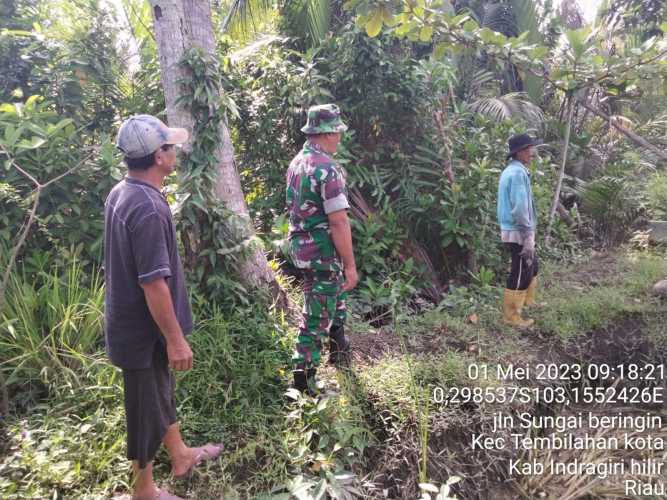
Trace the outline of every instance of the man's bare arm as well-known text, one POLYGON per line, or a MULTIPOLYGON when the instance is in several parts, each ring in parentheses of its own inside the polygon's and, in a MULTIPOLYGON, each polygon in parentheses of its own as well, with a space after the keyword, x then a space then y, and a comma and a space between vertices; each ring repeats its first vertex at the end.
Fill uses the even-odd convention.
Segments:
POLYGON ((166 340, 169 365, 175 370, 179 370, 183 371, 191 369, 193 364, 193 355, 189 345, 184 336, 174 310, 171 294, 165 279, 161 278, 152 281, 148 283, 140 284, 144 292, 149 310, 152 316, 166 340))
POLYGON ((347 210, 339 210, 328 214, 328 218, 331 231, 332 240, 338 254, 341 258, 344 266, 345 280, 342 291, 348 291, 354 288, 358 282, 358 278, 354 256, 352 241, 351 227, 347 213, 347 210))

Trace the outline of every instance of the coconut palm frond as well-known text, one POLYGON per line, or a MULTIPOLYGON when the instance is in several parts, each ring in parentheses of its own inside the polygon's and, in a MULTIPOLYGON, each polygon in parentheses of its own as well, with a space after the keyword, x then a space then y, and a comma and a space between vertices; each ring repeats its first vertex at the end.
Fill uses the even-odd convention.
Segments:
POLYGON ((153 30, 151 29, 152 23, 152 12, 150 3, 139 0, 121 0, 120 5, 125 16, 132 35, 137 42, 139 44, 148 39, 154 40, 153 30))
POLYGON ((329 30, 331 19, 331 11, 332 5, 330 0, 290 0, 286 5, 283 11, 286 23, 290 26, 292 32, 301 38, 308 39, 313 45, 323 39, 329 30))
POLYGON ((531 102, 527 94, 520 92, 515 92, 496 97, 487 97, 481 98, 468 105, 471 111, 484 115, 491 119, 500 121, 512 118, 519 117, 523 118, 526 122, 537 127, 541 127, 545 122, 545 117, 540 107, 531 102))
POLYGON ((237 39, 247 39, 249 34, 257 32, 260 26, 266 22, 275 13, 275 4, 270 0, 232 0, 222 26, 223 32, 227 33, 237 39))
POLYGON ((517 36, 522 33, 528 32, 528 40, 533 43, 538 43, 543 39, 539 29, 540 15, 537 7, 539 3, 535 0, 511 0, 506 3, 494 3, 485 5, 482 20, 482 25, 508 36, 517 36))
POLYGON ((541 16, 538 10, 538 2, 535 0, 510 0, 516 23, 518 33, 528 32, 527 40, 532 43, 538 43, 544 40, 539 28, 541 16))
POLYGON ((592 218, 597 233, 604 244, 608 245, 620 242, 628 233, 634 222, 641 212, 641 208, 637 200, 632 193, 632 185, 627 179, 605 176, 588 182, 578 181, 574 187, 581 200, 582 211, 592 218))
POLYGON ((318 41, 323 39, 329 30, 331 22, 331 15, 332 5, 330 1, 326 0, 310 0, 308 3, 311 23, 310 26, 311 35, 313 39, 318 41))
MULTIPOLYGON (((330 0, 287 0, 280 8, 282 20, 294 36, 307 40, 313 45, 323 39, 330 27, 332 5, 330 0)), ((228 13, 223 23, 223 30, 238 39, 247 39, 250 33, 255 33, 264 25, 272 19, 276 12, 276 3, 270 0, 233 0, 228 13)))
POLYGON ((655 117, 649 120, 642 124, 637 130, 643 134, 655 137, 659 140, 667 140, 667 114, 663 114, 655 117))
POLYGON ((496 84, 496 75, 492 72, 485 69, 481 69, 476 71, 470 80, 470 95, 475 96, 484 95, 485 88, 488 92, 488 90, 491 84, 496 84))
MULTIPOLYGON (((664 150, 667 150, 667 115, 662 115, 640 124, 629 121, 621 126, 633 130, 641 136, 646 138, 655 146, 664 150)), ((641 147, 635 147, 635 151, 639 153, 638 166, 650 170, 655 170, 661 165, 662 159, 656 152, 649 148, 641 147)))
MULTIPOLYGON (((229 54, 230 60, 234 63, 256 56, 256 54, 274 43, 281 43, 285 41, 285 38, 275 35, 265 35, 260 37, 255 41, 244 46, 240 49, 229 54)), ((302 111, 299 108, 299 113, 302 111)))

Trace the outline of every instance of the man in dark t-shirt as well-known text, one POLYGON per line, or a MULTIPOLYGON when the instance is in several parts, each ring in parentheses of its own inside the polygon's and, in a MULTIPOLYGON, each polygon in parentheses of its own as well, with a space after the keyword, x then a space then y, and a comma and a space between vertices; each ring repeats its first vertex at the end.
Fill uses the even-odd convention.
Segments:
POLYGON ((193 325, 190 304, 185 286, 183 270, 177 248, 176 232, 168 203, 160 191, 164 180, 176 167, 175 145, 187 142, 188 134, 185 129, 170 128, 152 115, 136 115, 125 121, 119 130, 117 144, 128 167, 128 175, 111 190, 105 204, 105 335, 107 350, 112 363, 122 369, 124 380, 124 398, 127 427, 127 453, 135 470, 134 500, 151 499, 174 500, 179 498, 155 486, 152 474, 152 461, 161 443, 165 444, 172 462, 172 472, 177 477, 186 475, 200 462, 218 457, 222 451, 222 444, 210 444, 197 448, 188 447, 182 440, 176 419, 173 370, 188 370, 192 368, 193 354, 185 337, 191 333, 193 325))

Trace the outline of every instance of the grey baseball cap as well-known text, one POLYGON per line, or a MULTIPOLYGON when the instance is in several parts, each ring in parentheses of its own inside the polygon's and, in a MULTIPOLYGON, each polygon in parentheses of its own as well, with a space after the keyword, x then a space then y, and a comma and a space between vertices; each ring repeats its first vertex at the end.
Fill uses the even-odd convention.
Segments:
POLYGON ((187 130, 182 128, 171 128, 166 126, 162 121, 155 117, 150 115, 135 115, 123 122, 118 132, 116 145, 123 153, 125 157, 134 159, 150 155, 162 146, 166 144, 180 144, 185 143, 188 139, 189 135, 187 130))

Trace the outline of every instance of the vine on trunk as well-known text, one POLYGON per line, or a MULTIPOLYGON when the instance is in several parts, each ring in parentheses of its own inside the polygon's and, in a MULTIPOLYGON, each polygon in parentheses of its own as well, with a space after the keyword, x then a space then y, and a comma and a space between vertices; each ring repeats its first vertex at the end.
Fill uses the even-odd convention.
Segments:
POLYGON ((185 53, 180 64, 187 69, 190 77, 179 81, 182 87, 182 93, 177 102, 189 110, 194 120, 194 128, 190 152, 185 156, 180 169, 179 187, 177 192, 179 221, 181 225, 181 238, 184 248, 185 266, 191 273, 199 289, 206 297, 224 300, 231 295, 247 304, 247 291, 235 277, 238 258, 259 242, 253 231, 251 219, 237 214, 223 206, 215 194, 218 159, 215 152, 220 135, 220 128, 229 113, 238 114, 235 104, 229 96, 220 91, 222 75, 218 61, 204 53, 201 49, 193 48, 185 53))

